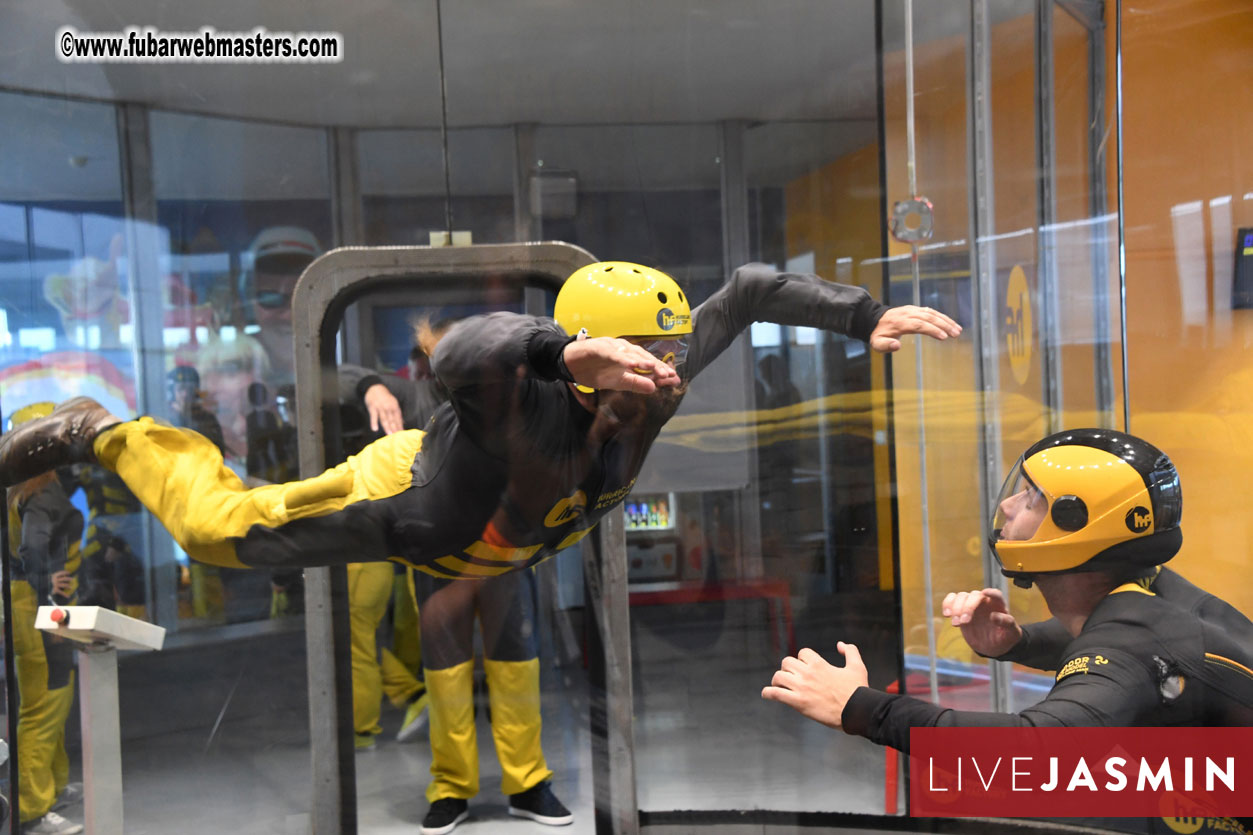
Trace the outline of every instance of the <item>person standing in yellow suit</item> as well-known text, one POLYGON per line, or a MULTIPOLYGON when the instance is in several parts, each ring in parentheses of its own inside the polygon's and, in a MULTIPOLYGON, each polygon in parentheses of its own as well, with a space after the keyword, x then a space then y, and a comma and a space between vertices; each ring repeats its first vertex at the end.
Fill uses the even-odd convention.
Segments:
MULTIPOLYGON (((510 805, 511 813, 551 825, 571 824, 573 816, 552 792, 548 781, 553 777, 542 751, 538 646, 536 638, 534 574, 529 570, 473 580, 440 579, 409 569, 407 573, 409 602, 417 604, 421 660, 426 690, 421 697, 430 710, 431 781, 426 792, 431 808, 422 824, 422 833, 448 833, 468 816, 468 800, 479 793, 479 767, 474 705, 474 627, 478 619, 483 640, 492 732, 502 770, 501 793, 526 801, 510 805)), ((402 427, 422 427, 447 396, 436 380, 374 375, 363 368, 341 367, 341 399, 357 393, 369 414, 371 429, 390 434, 402 427)), ((378 623, 356 607, 366 600, 365 586, 375 586, 377 616, 382 617, 382 572, 374 581, 364 581, 365 572, 378 570, 371 564, 348 565, 354 653, 354 713, 357 721, 369 721, 368 706, 378 704, 377 690, 366 689, 373 673, 365 659, 373 660, 373 644, 364 646, 365 634, 378 623), (357 634, 363 637, 358 667, 357 634)), ((446 320, 433 326, 419 325, 417 352, 429 354, 452 323, 446 320)), ((383 689, 388 689, 389 664, 396 685, 406 681, 404 665, 385 649, 382 655, 383 689)), ((396 635, 403 639, 410 635, 398 622, 396 635)), ((411 707, 401 731, 402 737, 410 726, 411 707)))
MULTIPOLYGON (((11 591, 14 651, 20 703, 17 730, 17 753, 19 768, 19 815, 23 833, 31 835, 74 835, 83 831, 83 825, 66 819, 53 809, 68 787, 69 761, 65 746, 65 727, 74 698, 73 647, 66 641, 35 629, 37 607, 52 603, 63 605, 74 602, 83 517, 70 503, 57 472, 48 472, 9 488, 8 499, 10 550, 14 555, 11 591)), ((12 417, 12 427, 51 413, 54 403, 37 403, 18 410, 12 417)))
POLYGON ((350 563, 346 568, 348 581, 353 687, 353 711, 356 748, 360 750, 372 748, 382 729, 380 724, 381 700, 384 694, 395 707, 407 709, 397 740, 405 741, 421 730, 424 714, 429 698, 424 685, 390 649, 377 647, 376 632, 387 611, 389 601, 393 596, 395 572, 391 563, 386 562, 350 563))
POLYGON ((535 802, 511 802, 510 813, 550 825, 570 824, 574 817, 553 794, 549 782, 553 774, 546 763, 541 744, 541 700, 535 617, 535 587, 533 571, 521 571, 479 580, 446 580, 415 573, 422 640, 424 676, 430 695, 431 781, 425 793, 431 806, 420 831, 426 835, 447 833, 468 815, 468 800, 479 793, 478 749, 474 709, 474 622, 479 621, 483 641, 492 733, 502 772, 501 791, 512 800, 538 794, 535 802))

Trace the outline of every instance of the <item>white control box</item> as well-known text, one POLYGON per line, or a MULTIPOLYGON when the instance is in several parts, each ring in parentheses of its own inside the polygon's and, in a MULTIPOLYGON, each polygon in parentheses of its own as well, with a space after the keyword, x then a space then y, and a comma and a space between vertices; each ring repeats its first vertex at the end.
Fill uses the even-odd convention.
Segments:
POLYGON ((120 614, 110 609, 96 606, 57 606, 45 605, 38 608, 35 627, 83 644, 105 644, 119 649, 142 650, 158 650, 162 648, 166 630, 162 627, 120 614))

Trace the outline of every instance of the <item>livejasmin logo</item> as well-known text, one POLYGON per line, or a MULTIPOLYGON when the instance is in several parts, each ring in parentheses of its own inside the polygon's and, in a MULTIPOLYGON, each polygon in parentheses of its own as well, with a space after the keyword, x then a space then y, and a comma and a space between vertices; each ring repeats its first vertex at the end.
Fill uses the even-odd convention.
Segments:
MULTIPOLYGON (((964 791, 963 760, 967 760, 966 777, 973 770, 984 791, 990 791, 1004 762, 1009 759, 1002 781, 1008 778, 1010 791, 1019 792, 1039 791, 1052 792, 1062 789, 1067 792, 1085 789, 1095 792, 1101 790, 1119 792, 1130 786, 1126 771, 1129 764, 1126 757, 1110 757, 1103 762, 1103 770, 1110 779, 1099 786, 1087 761, 1081 756, 1075 764, 1059 765, 1060 757, 1048 757, 1045 768, 1037 770, 1036 757, 998 757, 990 765, 974 757, 965 758, 958 756, 955 765, 956 782, 951 784, 951 761, 939 763, 941 778, 937 781, 937 758, 928 757, 929 792, 964 791), (1049 779, 1038 783, 1038 778, 1045 770, 1049 779), (1063 788, 1063 767, 1070 772, 1063 788)), ((1181 763, 1165 758, 1155 768, 1147 759, 1140 759, 1134 790, 1140 792, 1148 790, 1175 791, 1176 775, 1182 774, 1180 785, 1184 791, 1193 791, 1197 786, 1194 776, 1194 757, 1184 756, 1181 763)), ((1217 780, 1229 790, 1235 789, 1235 757, 1227 757, 1225 765, 1221 765, 1206 757, 1204 767, 1204 791, 1213 792, 1217 780)))
POLYGON ((914 728, 910 735, 911 814, 925 816, 1035 817, 1154 817, 1174 815, 1244 816, 1253 812, 1253 728, 914 728))

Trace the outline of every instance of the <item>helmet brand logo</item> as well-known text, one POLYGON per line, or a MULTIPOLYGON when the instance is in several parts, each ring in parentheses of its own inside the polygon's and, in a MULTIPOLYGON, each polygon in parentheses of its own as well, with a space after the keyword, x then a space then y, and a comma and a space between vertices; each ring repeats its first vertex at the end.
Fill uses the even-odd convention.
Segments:
POLYGON ((1151 524, 1152 520, 1151 514, 1149 510, 1141 506, 1137 506, 1129 510, 1125 518, 1126 525, 1131 532, 1136 533, 1142 533, 1148 530, 1151 524))
POLYGON ((656 321, 659 327, 663 330, 668 331, 677 326, 686 324, 690 319, 690 315, 676 314, 668 308, 663 308, 658 312, 656 321))
POLYGON ((586 509, 587 497, 583 490, 576 490, 572 496, 562 499, 554 505, 547 515, 544 522, 547 527, 560 527, 584 515, 586 509))

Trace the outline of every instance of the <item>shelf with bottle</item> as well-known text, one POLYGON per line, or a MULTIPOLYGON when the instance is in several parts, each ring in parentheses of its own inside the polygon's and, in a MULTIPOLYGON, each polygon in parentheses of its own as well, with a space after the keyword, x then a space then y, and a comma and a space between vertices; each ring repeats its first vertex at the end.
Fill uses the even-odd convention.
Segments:
POLYGON ((673 515, 675 506, 673 493, 645 494, 628 496, 624 504, 625 525, 627 533, 642 531, 669 531, 675 528, 673 515))

